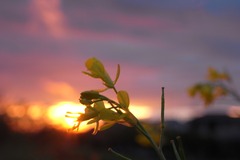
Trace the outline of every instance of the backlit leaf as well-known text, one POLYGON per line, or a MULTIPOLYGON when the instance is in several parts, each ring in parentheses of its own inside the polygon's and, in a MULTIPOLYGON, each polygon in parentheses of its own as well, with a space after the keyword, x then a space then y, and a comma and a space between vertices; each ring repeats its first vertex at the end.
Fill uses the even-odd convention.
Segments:
POLYGON ((104 105, 103 101, 97 101, 99 102, 95 102, 94 105, 94 109, 98 110, 96 111, 100 111, 104 109, 105 109, 105 105, 104 105))
POLYGON ((118 64, 116 76, 114 82, 115 85, 118 80, 120 75, 120 65, 118 64))
POLYGON ((231 81, 231 79, 230 75, 226 72, 220 72, 215 69, 210 67, 208 70, 208 77, 207 75, 208 80, 212 81, 215 82, 213 81, 225 80, 229 82, 231 81))
POLYGON ((97 121, 93 132, 93 133, 91 134, 96 135, 99 130, 99 121, 97 121))
POLYGON ((100 131, 102 131, 110 128, 116 124, 116 122, 112 121, 108 122, 107 122, 103 124, 100 128, 100 131))
POLYGON ((86 107, 85 109, 85 113, 81 114, 78 119, 80 121, 84 121, 89 120, 97 116, 98 114, 94 109, 90 107, 86 107))
POLYGON ((117 97, 118 101, 123 108, 128 108, 129 106, 129 104, 130 102, 128 93, 125 91, 120 91, 117 93, 117 97))
POLYGON ((101 120, 111 121, 115 121, 119 120, 119 114, 113 111, 108 109, 103 109, 105 110, 100 111, 99 115, 101 120))
POLYGON ((87 122, 87 124, 91 124, 96 122, 100 120, 97 118, 93 118, 93 119, 87 122))

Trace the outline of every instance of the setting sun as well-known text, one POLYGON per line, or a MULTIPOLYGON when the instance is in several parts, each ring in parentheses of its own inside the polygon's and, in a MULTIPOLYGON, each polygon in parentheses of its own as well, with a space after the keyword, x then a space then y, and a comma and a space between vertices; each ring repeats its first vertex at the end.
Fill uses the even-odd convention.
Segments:
POLYGON ((145 106, 141 106, 133 105, 135 106, 130 106, 130 108, 129 108, 131 112, 135 115, 136 115, 137 118, 142 119, 147 119, 151 117, 151 113, 152 114, 150 109, 149 109, 150 107, 145 106))
MULTIPOLYGON (((75 123, 76 125, 76 120, 80 113, 84 113, 84 111, 85 107, 80 105, 76 103, 70 102, 64 101, 66 102, 60 102, 49 107, 49 108, 47 111, 47 116, 46 114, 47 119, 47 123, 56 127, 60 129, 68 129, 72 128, 75 123), (68 116, 70 117, 66 117, 66 113, 73 113, 68 116)), ((147 107, 141 106, 132 106, 130 107, 133 113, 140 119, 145 119, 149 118, 151 114, 147 107)), ((82 122, 80 128, 79 127, 79 132, 83 132, 88 131, 92 128, 94 124, 90 125, 87 125, 87 122, 82 122)))
MULTIPOLYGON (((83 114, 86 107, 80 104, 68 101, 62 101, 53 104, 49 106, 43 104, 37 103, 29 105, 12 105, 8 107, 5 111, 9 118, 7 121, 8 123, 14 130, 24 132, 33 132, 38 131, 42 129, 46 126, 50 126, 58 129, 67 131, 67 130, 72 128, 77 122, 76 121, 78 117, 82 112, 83 114)), ((133 105, 129 107, 131 111, 138 119, 147 119, 151 117, 151 112, 148 106, 144 106, 133 105)), ((77 132, 82 133, 93 129, 95 124, 87 125, 88 120, 81 123, 81 124, 77 132)))
MULTIPOLYGON (((79 116, 79 113, 83 113, 85 107, 80 105, 76 103, 70 102, 60 102, 58 103, 53 105, 49 107, 48 112, 47 110, 47 115, 48 123, 51 125, 58 126, 59 128, 63 128, 67 129, 71 128, 74 124, 76 120, 77 116, 79 116), (67 112, 70 112, 75 113, 75 116, 69 117, 65 117, 65 116, 67 112)), ((86 127, 82 127, 80 128, 84 128, 86 127)))

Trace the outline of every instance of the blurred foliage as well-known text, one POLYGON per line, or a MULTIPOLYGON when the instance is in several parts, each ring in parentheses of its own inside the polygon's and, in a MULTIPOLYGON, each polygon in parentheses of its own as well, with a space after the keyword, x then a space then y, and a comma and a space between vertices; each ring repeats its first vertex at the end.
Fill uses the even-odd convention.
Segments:
POLYGON ((189 96, 194 97, 198 95, 199 95, 202 100, 203 101, 205 106, 207 107, 211 104, 215 102, 218 98, 225 96, 232 96, 236 101, 240 102, 240 96, 237 92, 232 86, 232 79, 229 73, 227 72, 221 72, 215 69, 210 67, 208 70, 208 73, 205 82, 200 82, 195 84, 188 89, 188 92, 189 96))

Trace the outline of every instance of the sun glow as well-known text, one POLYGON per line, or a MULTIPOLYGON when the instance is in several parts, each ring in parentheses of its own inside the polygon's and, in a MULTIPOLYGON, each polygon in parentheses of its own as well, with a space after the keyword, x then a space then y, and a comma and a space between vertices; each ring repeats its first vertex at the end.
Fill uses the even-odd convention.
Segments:
MULTIPOLYGON (((49 124, 61 129, 70 129, 74 126, 73 125, 77 123, 76 121, 78 117, 81 113, 84 113, 85 106, 82 106, 76 103, 70 102, 60 102, 58 103, 53 105, 48 108, 47 114, 48 124, 49 124), (71 113, 72 114, 67 114, 67 113, 71 113), (68 115, 67 117, 65 116, 68 115)), ((140 119, 145 119, 150 118, 151 114, 149 107, 143 106, 130 106, 130 109, 133 114, 140 119)), ((88 125, 86 121, 82 122, 79 128, 78 132, 84 132, 88 131, 93 128, 95 124, 88 125)))
POLYGON ((25 115, 26 109, 20 105, 11 105, 13 106, 9 106, 6 110, 7 115, 11 118, 20 118, 24 116, 25 115))
MULTIPOLYGON (((54 128, 67 131, 73 127, 77 123, 77 119, 82 112, 83 114, 86 107, 80 104, 68 101, 62 101, 49 106, 39 103, 28 105, 21 104, 8 106, 5 110, 7 117, 7 122, 13 130, 23 132, 35 132, 39 131, 45 127, 50 126, 54 128)), ((133 105, 129 108, 133 114, 139 119, 146 119, 150 118, 152 114, 149 108, 151 107, 143 106, 133 105)), ((77 132, 83 133, 88 131, 94 128, 94 123, 90 125, 87 124, 88 120, 81 123, 81 124, 77 132)), ((71 132, 74 133, 76 132, 71 132)))
MULTIPOLYGON (((76 103, 70 102, 60 102, 58 103, 53 105, 49 107, 47 114, 48 124, 49 122, 49 124, 62 129, 69 129, 73 127, 73 125, 77 123, 76 121, 79 115, 84 112, 85 107, 80 105, 76 103), (66 114, 69 112, 73 113, 70 117, 66 117, 66 114)), ((84 132, 89 130, 90 128, 90 126, 85 123, 81 123, 81 127, 79 129, 80 132, 84 132)))
POLYGON ((32 105, 32 106, 28 108, 27 113, 28 116, 33 120, 40 120, 44 113, 44 112, 41 106, 37 105, 32 105))
POLYGON ((139 106, 135 105, 137 106, 130 106, 130 108, 129 108, 132 113, 139 119, 147 119, 151 117, 151 110, 149 108, 151 107, 143 106, 139 106))

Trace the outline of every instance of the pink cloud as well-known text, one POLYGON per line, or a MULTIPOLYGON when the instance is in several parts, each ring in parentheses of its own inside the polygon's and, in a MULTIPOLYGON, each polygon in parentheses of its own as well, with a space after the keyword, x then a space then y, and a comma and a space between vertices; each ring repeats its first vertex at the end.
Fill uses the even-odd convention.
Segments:
POLYGON ((65 24, 64 20, 64 16, 60 8, 61 2, 62 1, 56 0, 44 0, 38 1, 40 0, 33 0, 31 6, 35 9, 32 9, 33 15, 34 15, 32 18, 32 27, 36 27, 38 28, 39 26, 46 29, 48 32, 50 34, 55 37, 60 37, 64 35, 65 33, 65 28, 64 24, 65 24))

